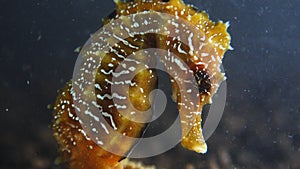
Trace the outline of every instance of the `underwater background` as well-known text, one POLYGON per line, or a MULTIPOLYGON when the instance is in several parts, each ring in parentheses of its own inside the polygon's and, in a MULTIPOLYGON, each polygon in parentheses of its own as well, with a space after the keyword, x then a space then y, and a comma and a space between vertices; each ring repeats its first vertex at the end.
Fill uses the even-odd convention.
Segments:
MULTIPOLYGON (((300 14, 300 0, 185 0, 186 3, 193 4, 201 10, 205 10, 213 21, 230 21, 229 31, 232 37, 232 45, 235 50, 226 52, 223 64, 227 77, 227 99, 224 114, 217 129, 207 142, 209 151, 203 155, 186 150, 179 145, 167 152, 158 156, 140 160, 147 164, 154 164, 159 168, 171 169, 234 168, 249 168, 300 169, 300 14)), ((52 110, 46 107, 54 103, 58 89, 62 88, 72 77, 73 69, 78 53, 74 52, 76 48, 83 45, 92 33, 101 27, 103 18, 113 12, 115 6, 112 0, 0 0, 0 123, 0 148, 1 152, 0 169, 61 169, 65 167, 54 164, 58 154, 58 145, 54 139, 51 127, 52 118, 52 110)))

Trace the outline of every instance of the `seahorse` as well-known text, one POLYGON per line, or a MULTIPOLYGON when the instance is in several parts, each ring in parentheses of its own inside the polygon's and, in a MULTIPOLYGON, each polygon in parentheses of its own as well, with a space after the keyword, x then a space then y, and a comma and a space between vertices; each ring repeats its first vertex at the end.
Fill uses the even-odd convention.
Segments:
POLYGON ((150 57, 160 57, 166 68, 171 73, 170 78, 173 93, 172 98, 177 103, 181 122, 182 138, 181 143, 184 148, 204 154, 207 150, 207 146, 203 137, 201 126, 201 112, 204 105, 210 103, 212 97, 216 92, 221 82, 225 79, 225 75, 219 70, 225 52, 231 49, 230 42, 231 38, 227 30, 229 23, 224 23, 220 21, 216 23, 210 20, 207 14, 198 10, 193 5, 187 5, 181 0, 114 0, 117 7, 114 13, 104 20, 105 29, 94 33, 79 54, 83 59, 79 72, 79 78, 74 78, 60 91, 55 103, 53 125, 54 135, 60 146, 63 161, 72 169, 109 169, 142 168, 155 168, 151 166, 145 166, 131 162, 125 159, 137 141, 127 140, 120 136, 110 134, 116 132, 128 137, 137 138, 141 137, 146 127, 146 123, 151 117, 151 102, 152 98, 150 94, 157 86, 157 74, 155 70, 148 68, 142 63, 153 64, 150 57), (98 122, 101 129, 94 126, 101 116, 108 124, 98 122), (148 49, 160 49, 158 54, 149 54, 148 49), (101 136, 92 138, 91 134, 101 132, 98 130, 103 130, 101 136), (190 78, 195 80, 196 84, 191 84, 183 79, 190 78), (132 79, 123 80, 125 75, 133 73, 132 79), (136 30, 143 25, 143 32, 136 30), (115 92, 111 89, 119 90, 122 94, 115 92), (87 82, 88 77, 92 78, 92 82, 87 82), (124 104, 116 104, 116 99, 124 104), (107 149, 113 150, 120 153, 113 153, 107 149), (196 88, 196 93, 190 92, 196 88), (135 55, 133 59, 128 56, 135 55), (128 101, 133 106, 128 106, 128 101), (98 109, 90 109, 91 106, 98 109), (123 69, 118 71, 119 66, 123 69), (150 16, 156 18, 151 20, 150 16), (127 38, 122 38, 123 34, 127 38), (183 66, 187 65, 189 69, 183 66))

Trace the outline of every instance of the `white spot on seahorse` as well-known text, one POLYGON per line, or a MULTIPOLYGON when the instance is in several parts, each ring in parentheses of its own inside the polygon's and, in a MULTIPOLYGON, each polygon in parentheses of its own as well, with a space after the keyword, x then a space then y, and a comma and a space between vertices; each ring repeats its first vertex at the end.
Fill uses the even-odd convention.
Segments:
POLYGON ((110 120, 112 126, 114 130, 117 130, 117 128, 114 122, 112 115, 106 112, 102 112, 102 114, 104 117, 108 117, 110 120))
POLYGON ((193 36, 193 33, 191 33, 188 38, 189 47, 190 49, 189 54, 192 55, 193 55, 194 51, 194 48, 192 40, 193 36))
POLYGON ((122 42, 124 44, 130 47, 135 49, 139 49, 140 48, 131 44, 127 41, 121 38, 114 34, 113 33, 113 37, 114 37, 118 40, 122 42))
POLYGON ((183 44, 180 43, 177 48, 178 52, 180 53, 187 54, 183 49, 182 51, 181 45, 183 44))
POLYGON ((109 132, 105 125, 102 123, 100 123, 103 129, 104 129, 107 134, 109 134, 109 132))

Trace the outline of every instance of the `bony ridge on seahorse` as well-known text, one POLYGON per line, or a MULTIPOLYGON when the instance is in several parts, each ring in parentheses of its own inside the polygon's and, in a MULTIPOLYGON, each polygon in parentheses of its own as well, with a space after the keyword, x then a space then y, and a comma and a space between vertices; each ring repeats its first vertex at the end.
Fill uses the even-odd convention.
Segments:
POLYGON ((182 131, 182 145, 186 148, 201 153, 206 153, 207 147, 201 130, 201 113, 203 105, 210 103, 212 97, 217 90, 220 83, 225 79, 224 74, 220 72, 220 67, 224 53, 230 48, 230 36, 226 31, 229 24, 220 21, 216 23, 210 21, 206 13, 197 11, 193 6, 184 4, 181 0, 139 0, 127 1, 115 0, 117 7, 116 12, 104 21, 104 29, 95 33, 81 50, 80 55, 83 59, 81 63, 84 68, 79 69, 79 78, 72 79, 60 92, 55 103, 53 127, 55 137, 59 144, 63 159, 71 169, 100 169, 123 168, 151 168, 124 159, 136 143, 136 141, 127 140, 122 137, 109 134, 115 131, 127 137, 138 138, 142 135, 146 125, 146 121, 151 117, 151 113, 135 113, 144 112, 151 108, 150 93, 156 88, 157 80, 156 70, 150 69, 145 69, 145 65, 138 63, 149 63, 154 54, 148 56, 149 53, 138 51, 157 48, 167 52, 158 54, 169 72, 173 91, 173 100, 177 102, 180 115, 182 131), (196 85, 185 82, 184 77, 191 77, 195 80, 196 85), (96 124, 100 117, 104 118, 109 126, 102 123, 96 128, 96 124), (124 75, 135 72, 135 76, 128 80, 124 80, 124 75), (161 22, 157 23, 151 19, 145 20, 146 16, 154 17, 161 22), (123 67, 124 71, 115 72, 118 67, 123 67), (127 96, 111 91, 117 89, 127 96), (186 92, 196 87, 197 92, 186 92), (123 105, 114 103, 117 98, 123 105), (128 58, 132 54, 136 54, 134 59, 128 58), (92 138, 92 133, 98 133, 98 136, 92 138), (140 25, 144 25, 143 31, 139 30, 140 25), (190 70, 186 70, 183 65, 187 65, 190 70), (90 109, 90 107, 96 107, 97 111, 90 109), (126 104, 130 100, 131 107, 126 104), (108 149, 120 153, 112 153, 108 149), (87 82, 89 77, 94 80, 87 82), (123 39, 124 34, 129 35, 123 39), (99 135, 100 130, 105 131, 99 135), (119 113, 121 108, 123 113, 119 113), (192 98, 196 96, 196 100, 192 98))

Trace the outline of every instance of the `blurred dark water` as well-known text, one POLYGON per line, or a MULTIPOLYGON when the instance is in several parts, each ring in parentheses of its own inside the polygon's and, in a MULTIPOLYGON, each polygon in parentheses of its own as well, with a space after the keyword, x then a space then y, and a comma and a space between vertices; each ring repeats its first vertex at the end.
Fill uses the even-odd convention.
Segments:
MULTIPOLYGON (((208 12, 212 20, 230 21, 231 25, 229 31, 232 36, 232 46, 236 49, 226 53, 223 64, 228 78, 227 83, 228 90, 227 101, 224 114, 217 130, 208 141, 209 151, 204 155, 199 155, 185 150, 179 146, 160 156, 142 160, 148 164, 155 164, 160 168, 184 168, 188 163, 196 168, 300 168, 300 30, 300 0, 225 0, 221 1, 213 0, 190 0, 186 3, 192 3, 200 9, 208 12)), ((1 114, 0 123, 0 146, 1 151, 0 168, 6 169, 15 168, 62 168, 55 165, 54 161, 57 156, 57 145, 52 135, 51 127, 52 111, 47 109, 47 105, 54 102, 57 92, 71 77, 77 53, 73 52, 75 48, 84 44, 91 34, 101 27, 101 19, 111 13, 115 7, 112 0, 80 0, 76 1, 64 0, 23 0, 0 0, 0 95, 0 110, 1 114)))

